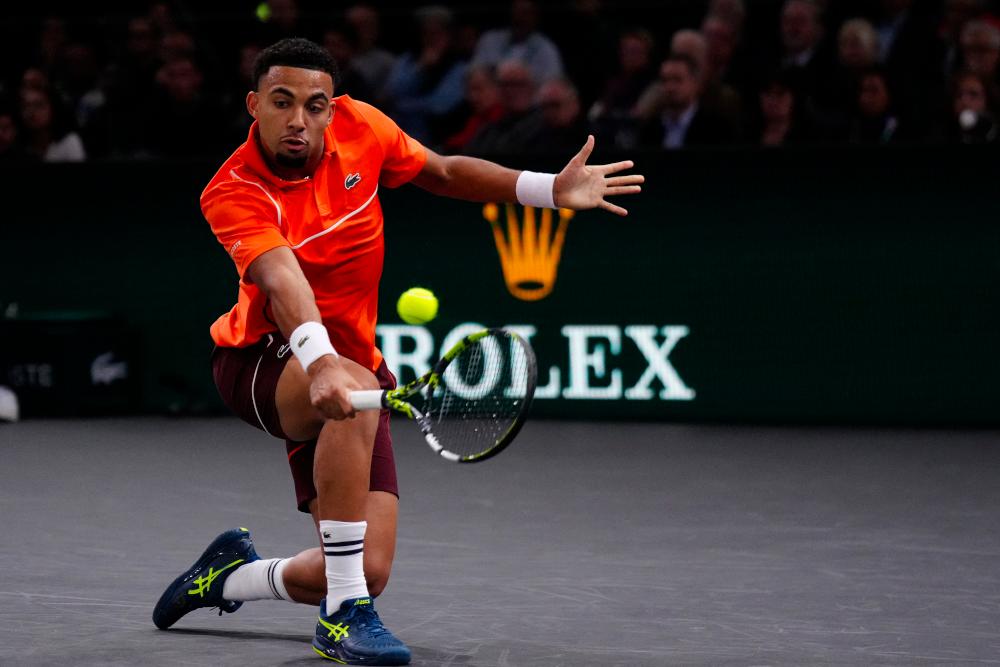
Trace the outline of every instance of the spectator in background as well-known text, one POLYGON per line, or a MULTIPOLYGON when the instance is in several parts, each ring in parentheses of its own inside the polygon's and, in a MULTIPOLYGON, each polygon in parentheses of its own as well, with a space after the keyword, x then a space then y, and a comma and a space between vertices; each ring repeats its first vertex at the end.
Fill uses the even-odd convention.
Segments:
POLYGON ((813 76, 819 73, 819 48, 824 32, 821 20, 821 7, 815 0, 786 0, 782 8, 780 20, 780 34, 782 53, 780 65, 787 68, 791 67, 798 68, 813 76))
POLYGON ((449 153, 464 152, 474 136, 483 126, 497 121, 504 115, 504 107, 501 103, 501 97, 494 69, 486 66, 472 66, 467 69, 465 80, 465 100, 469 111, 462 127, 444 141, 444 150, 449 153))
POLYGON ((708 78, 711 72, 708 55, 708 42, 702 33, 692 30, 679 30, 673 37, 671 44, 671 53, 688 57, 697 64, 699 73, 699 92, 700 106, 711 116, 724 119, 729 126, 729 136, 736 137, 740 134, 743 121, 742 101, 737 91, 717 78, 708 78))
POLYGON ((572 82, 565 78, 558 78, 542 85, 539 92, 539 106, 541 110, 542 122, 540 132, 532 146, 534 150, 568 153, 579 150, 588 139, 588 127, 583 114, 578 92, 572 82))
POLYGON ((223 114, 216 101, 203 93, 204 76, 195 62, 189 58, 178 58, 163 65, 157 75, 157 90, 151 105, 150 131, 146 138, 146 147, 154 155, 166 157, 211 156, 217 155, 225 135, 218 131, 217 125, 223 114))
POLYGON ((723 14, 708 14, 703 20, 700 31, 706 42, 706 80, 724 82, 736 87, 745 83, 745 79, 734 62, 734 55, 738 48, 742 29, 740 24, 723 14))
POLYGON ((808 127, 804 119, 800 101, 796 92, 796 77, 787 70, 778 70, 764 80, 757 99, 759 104, 756 118, 753 122, 749 134, 759 146, 767 147, 798 145, 807 143, 809 139, 808 127))
POLYGON ((0 164, 5 164, 24 161, 24 154, 20 141, 17 114, 13 107, 5 100, 0 100, 0 164))
POLYGON ((589 109, 588 116, 598 136, 619 148, 632 148, 636 142, 635 132, 638 115, 637 105, 642 94, 648 89, 655 87, 657 75, 653 59, 655 43, 651 34, 644 29, 636 28, 622 33, 619 39, 618 70, 606 81, 602 97, 589 109))
POLYGON ((944 64, 943 71, 948 74, 960 70, 960 50, 961 32, 967 23, 975 19, 983 20, 990 24, 997 25, 997 18, 987 12, 988 0, 944 0, 941 21, 937 30, 937 36, 945 46, 944 64))
POLYGON ((887 76, 884 70, 875 66, 861 73, 858 78, 856 112, 849 127, 848 142, 854 145, 883 145, 900 143, 900 121, 893 108, 893 100, 887 76))
POLYGON ((960 38, 961 56, 964 69, 968 71, 979 75, 990 81, 997 82, 998 61, 1000 63, 1000 29, 982 20, 974 20, 967 23, 962 29, 960 38))
POLYGON ((351 24, 347 23, 342 25, 330 26, 323 34, 322 44, 333 57, 337 64, 338 72, 334 87, 334 95, 346 94, 355 99, 371 102, 375 100, 375 92, 370 88, 366 79, 357 68, 355 62, 355 55, 359 46, 359 38, 351 24))
POLYGON ((20 96, 20 116, 24 134, 24 147, 27 155, 46 162, 82 162, 87 158, 82 138, 72 128, 69 112, 57 103, 50 90, 30 87, 22 89, 20 96))
POLYGON ((352 65, 364 78, 369 88, 378 99, 384 89, 396 58, 387 51, 378 47, 380 26, 378 13, 371 6, 360 4, 349 8, 345 15, 347 23, 351 25, 357 36, 357 45, 352 58, 352 65))
POLYGON ((507 60, 520 60, 528 68, 534 82, 540 84, 563 75, 563 65, 559 51, 550 39, 538 31, 539 21, 538 8, 534 0, 513 0, 511 7, 511 26, 507 28, 487 31, 480 38, 473 61, 477 65, 496 65, 507 60))
POLYGON ((727 122, 700 107, 699 102, 700 78, 701 74, 698 62, 686 55, 673 54, 661 63, 660 76, 662 89, 663 109, 662 113, 648 121, 642 131, 640 142, 645 147, 671 150, 683 147, 716 145, 730 143, 735 139, 727 122))
POLYGON ((533 147, 532 143, 538 137, 543 121, 536 103, 537 87, 530 70, 521 60, 509 60, 501 63, 497 68, 497 80, 500 90, 503 114, 498 120, 484 124, 467 145, 467 149, 471 154, 486 155, 508 152, 523 152, 533 147))
POLYGON ((961 71, 953 77, 951 89, 952 99, 952 116, 948 129, 947 137, 951 142, 966 144, 996 144, 1000 138, 1000 129, 997 122, 998 96, 995 84, 981 75, 967 71, 961 71))
POLYGON ((453 15, 449 9, 439 6, 429 6, 416 10, 415 17, 419 25, 420 43, 419 52, 407 52, 397 60, 386 86, 386 95, 390 108, 390 115, 406 133, 425 144, 435 144, 453 132, 441 128, 463 101, 466 63, 460 60, 454 50, 453 15))
POLYGON ((843 23, 837 35, 837 58, 835 68, 828 84, 817 91, 817 102, 829 115, 839 117, 838 120, 847 117, 855 107, 860 74, 877 65, 879 56, 879 48, 878 35, 871 23, 864 19, 856 18, 843 23))

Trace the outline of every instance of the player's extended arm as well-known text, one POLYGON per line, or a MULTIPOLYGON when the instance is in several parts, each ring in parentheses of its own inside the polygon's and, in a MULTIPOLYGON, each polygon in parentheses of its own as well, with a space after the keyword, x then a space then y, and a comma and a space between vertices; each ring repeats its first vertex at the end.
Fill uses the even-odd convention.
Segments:
MULTIPOLYGON (((481 202, 518 202, 520 191, 518 180, 522 173, 488 161, 464 156, 442 156, 429 150, 427 162, 421 172, 412 180, 414 184, 435 194, 481 202)), ((556 207, 584 210, 598 207, 620 215, 628 215, 626 210, 605 200, 606 196, 640 193, 644 177, 638 174, 612 176, 634 166, 631 160, 603 165, 586 165, 594 146, 594 138, 590 135, 581 151, 556 175, 552 188, 552 201, 556 207)))
MULTIPOLYGON (((293 252, 287 247, 278 247, 264 253, 255 259, 247 269, 250 278, 267 296, 276 322, 282 334, 288 339, 293 351, 297 352, 296 345, 302 346, 302 341, 296 340, 293 334, 302 324, 312 322, 321 323, 321 315, 315 301, 314 294, 293 252)), ((310 363, 305 370, 310 377, 310 398, 313 405, 328 418, 339 419, 355 415, 349 396, 350 392, 362 388, 342 366, 336 353, 320 356, 310 363)))

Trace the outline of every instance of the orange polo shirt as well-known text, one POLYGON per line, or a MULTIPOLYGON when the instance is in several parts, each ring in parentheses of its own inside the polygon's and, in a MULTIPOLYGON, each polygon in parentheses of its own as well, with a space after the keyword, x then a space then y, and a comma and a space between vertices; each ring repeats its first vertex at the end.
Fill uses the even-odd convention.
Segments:
POLYGON ((278 330, 265 294, 248 280, 247 268, 260 254, 283 245, 292 249, 314 293, 318 307, 333 344, 339 353, 375 371, 383 358, 375 345, 378 292, 384 257, 383 216, 378 196, 378 186, 397 187, 411 180, 425 166, 427 151, 376 108, 346 96, 336 97, 334 117, 324 136, 325 150, 320 163, 312 177, 296 181, 283 181, 269 170, 257 141, 257 123, 253 124, 247 141, 224 163, 201 195, 201 208, 216 237, 234 260, 240 277, 238 302, 211 326, 211 335, 217 346, 245 347, 278 330))

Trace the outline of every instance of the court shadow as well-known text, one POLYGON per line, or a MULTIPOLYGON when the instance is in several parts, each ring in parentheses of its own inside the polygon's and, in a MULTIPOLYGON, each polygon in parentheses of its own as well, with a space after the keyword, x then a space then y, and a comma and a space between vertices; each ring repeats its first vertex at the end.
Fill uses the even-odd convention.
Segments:
POLYGON ((171 633, 207 636, 213 636, 222 638, 237 639, 274 640, 293 642, 300 644, 309 644, 312 640, 312 635, 250 631, 192 628, 174 629, 167 630, 171 633))
MULTIPOLYGON (((467 667, 474 667, 473 656, 465 655, 410 645, 412 653, 411 667, 429 666, 448 665, 467 667)), ((292 658, 292 659, 279 663, 280 667, 290 667, 311 665, 315 667, 317 657, 313 654, 292 658)))

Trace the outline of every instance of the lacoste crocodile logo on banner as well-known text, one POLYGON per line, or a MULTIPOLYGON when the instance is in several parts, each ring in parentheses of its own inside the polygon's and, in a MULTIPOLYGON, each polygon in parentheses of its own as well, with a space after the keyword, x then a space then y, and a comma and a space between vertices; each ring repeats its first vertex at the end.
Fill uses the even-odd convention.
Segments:
POLYGON ((567 209, 558 209, 558 225, 553 230, 553 210, 546 208, 541 210, 540 223, 536 223, 536 210, 532 207, 524 207, 523 222, 519 219, 514 205, 506 204, 506 230, 501 223, 499 206, 490 202, 483 207, 483 216, 491 225, 506 285, 511 295, 523 301, 538 301, 548 296, 553 290, 569 221, 574 215, 574 211, 567 209))
POLYGON ((344 186, 345 184, 345 189, 350 189, 359 183, 362 177, 361 177, 360 173, 355 173, 353 174, 349 174, 345 179, 344 186))

